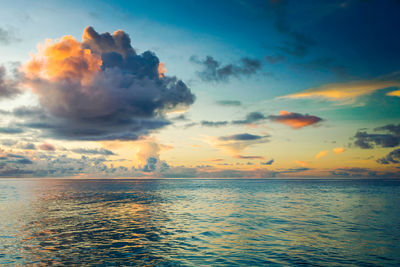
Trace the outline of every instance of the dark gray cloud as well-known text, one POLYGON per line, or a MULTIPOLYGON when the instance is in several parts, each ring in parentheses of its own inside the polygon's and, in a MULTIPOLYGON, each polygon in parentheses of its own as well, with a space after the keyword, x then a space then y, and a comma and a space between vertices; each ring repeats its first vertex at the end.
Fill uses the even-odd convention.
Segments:
POLYGON ((9 153, 8 154, 1 156, 0 157, 0 172, 1 174, 1 170, 5 168, 8 165, 18 165, 23 164, 21 165, 33 164, 33 162, 28 158, 22 155, 21 155, 9 153))
POLYGON ((365 178, 370 178, 377 177, 377 172, 369 169, 367 168, 361 168, 354 167, 350 168, 340 168, 333 170, 330 172, 332 176, 341 177, 346 177, 365 178))
POLYGON ((375 133, 371 134, 366 131, 359 131, 355 134, 354 139, 355 137, 354 145, 363 149, 371 149, 376 146, 387 147, 395 147, 400 145, 400 125, 389 124, 384 126, 373 129, 377 131, 387 132, 385 133, 375 133))
POLYGON ((313 170, 310 168, 302 167, 304 168, 291 168, 279 171, 279 173, 283 174, 290 173, 305 172, 303 171, 313 170))
POLYGON ((241 101, 233 100, 222 100, 215 102, 219 105, 226 106, 241 106, 242 102, 241 104, 241 101))
POLYGON ((145 172, 152 172, 156 170, 156 165, 158 161, 157 158, 153 157, 149 157, 147 160, 146 164, 145 165, 142 170, 145 172))
POLYGON ((0 133, 5 134, 16 134, 23 133, 23 129, 21 128, 19 128, 11 126, 9 127, 0 127, 0 133))
POLYGON ((31 143, 26 143, 24 144, 20 144, 19 143, 18 148, 28 150, 35 150, 36 148, 35 144, 31 143))
POLYGON ((377 162, 381 164, 395 164, 400 163, 400 149, 396 149, 392 151, 384 157, 379 159, 377 159, 377 162))
POLYGON ((270 56, 265 56, 265 61, 271 64, 274 64, 279 63, 286 60, 286 57, 281 55, 268 55, 270 56))
POLYGON ((244 133, 242 134, 238 134, 227 136, 222 136, 218 138, 219 140, 224 141, 245 141, 256 140, 264 138, 266 136, 252 135, 254 134, 244 133))
POLYGON ((389 134, 370 134, 364 131, 364 132, 361 131, 356 133, 354 137, 356 140, 354 141, 354 145, 359 147, 363 149, 371 149, 375 147, 375 145, 385 147, 395 147, 399 145, 400 143, 400 137, 389 134))
POLYGON ((18 142, 17 140, 9 139, 3 139, 2 141, 1 139, 1 144, 5 146, 9 146, 9 147, 14 145, 18 143, 18 142))
POLYGON ((7 75, 5 67, 0 65, 0 99, 5 98, 11 98, 21 93, 20 89, 18 87, 18 81, 15 77, 13 78, 7 77, 7 75))
POLYGON ((223 82, 228 81, 232 77, 237 77, 248 76, 252 75, 256 73, 261 69, 262 65, 261 61, 257 59, 241 58, 239 64, 232 64, 222 65, 219 61, 215 60, 212 56, 207 56, 204 60, 200 60, 194 56, 189 60, 195 63, 201 65, 203 69, 197 73, 200 78, 204 81, 209 82, 223 82))
MULTIPOLYGON (((237 125, 248 124, 257 123, 267 119, 262 113, 258 112, 252 112, 248 114, 247 114, 245 118, 241 120, 235 120, 230 122, 228 121, 210 121, 204 120, 200 122, 201 127, 202 126, 209 127, 219 127, 231 125, 237 125)), ((187 125, 187 127, 191 127, 196 125, 198 124, 195 123, 187 125)))
POLYGON ((309 53, 309 49, 315 44, 315 41, 310 37, 300 32, 292 27, 288 22, 288 5, 289 1, 285 0, 278 1, 270 1, 272 11, 273 11, 275 16, 275 20, 274 25, 278 32, 288 37, 278 48, 281 52, 294 57, 303 57, 309 53))
POLYGON ((110 150, 104 149, 105 148, 95 149, 77 148, 76 149, 72 149, 71 151, 78 154, 84 154, 101 155, 107 156, 111 155, 115 155, 115 153, 110 150))
POLYGON ((13 30, 11 29, 5 29, 0 27, 0 44, 7 45, 11 43, 20 41, 20 39, 16 37, 16 36, 13 30))
POLYGON ((204 121, 204 120, 200 122, 201 127, 202 126, 211 127, 216 127, 225 126, 229 124, 229 122, 227 121, 204 121))
POLYGON ((90 82, 82 82, 84 73, 92 73, 86 58, 74 57, 69 61, 74 62, 74 69, 79 70, 75 73, 62 73, 58 79, 49 80, 42 77, 35 76, 30 78, 28 72, 26 80, 34 89, 39 98, 40 105, 33 115, 20 110, 13 113, 27 119, 20 125, 41 130, 45 136, 64 139, 89 140, 135 140, 153 131, 164 127, 171 122, 164 116, 166 112, 178 108, 189 106, 195 101, 195 97, 185 83, 175 77, 169 77, 158 72, 159 59, 153 52, 147 51, 139 55, 131 45, 129 36, 124 31, 118 31, 112 34, 107 33, 99 34, 91 27, 87 27, 84 32, 82 47, 90 50, 92 54, 101 58, 101 70, 95 73, 90 82))
POLYGON ((170 119, 173 121, 187 121, 189 120, 184 114, 180 114, 182 115, 179 115, 170 119))
POLYGON ((157 172, 161 173, 169 169, 170 168, 168 164, 166 162, 162 161, 161 161, 156 157, 151 157, 147 158, 147 161, 142 170, 144 172, 157 172))
POLYGON ((272 159, 266 162, 261 162, 262 165, 272 165, 274 163, 274 159, 272 159))
POLYGON ((234 158, 243 159, 248 159, 253 160, 257 159, 261 160, 265 158, 262 156, 253 156, 249 155, 251 156, 245 155, 237 155, 233 157, 236 157, 234 158))
POLYGON ((400 136, 400 124, 396 125, 392 124, 389 124, 387 125, 373 129, 376 131, 387 131, 397 136, 400 136))
POLYGON ((335 63, 335 60, 332 58, 326 57, 322 57, 313 60, 295 64, 295 67, 301 69, 301 70, 318 71, 323 71, 327 70, 338 76, 348 76, 348 69, 346 66, 335 63))
POLYGON ((245 119, 243 120, 236 120, 232 121, 232 124, 249 124, 257 122, 263 120, 267 119, 266 118, 262 113, 258 112, 252 112, 248 114, 247 114, 245 119))

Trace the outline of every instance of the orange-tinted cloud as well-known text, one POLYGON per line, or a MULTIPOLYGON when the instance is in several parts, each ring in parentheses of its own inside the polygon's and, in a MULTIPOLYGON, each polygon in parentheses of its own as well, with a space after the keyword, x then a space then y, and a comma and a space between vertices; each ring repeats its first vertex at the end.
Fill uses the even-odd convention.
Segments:
POLYGON ((283 110, 282 110, 279 115, 272 115, 268 117, 271 120, 275 122, 284 124, 289 126, 293 128, 294 129, 298 129, 311 125, 315 124, 321 121, 322 121, 322 119, 316 116, 306 114, 304 115, 297 113, 290 112, 283 110))
POLYGON ((41 150, 51 151, 55 151, 55 147, 52 145, 48 143, 44 143, 40 145, 37 147, 41 150))
POLYGON ((214 162, 218 162, 225 161, 223 159, 219 158, 215 158, 213 159, 209 159, 206 161, 214 162))
POLYGON ((400 90, 394 90, 396 91, 392 91, 386 94, 388 96, 395 96, 400 97, 400 90))
POLYGON ((337 147, 339 148, 334 148, 333 151, 335 154, 340 154, 346 151, 346 149, 342 147, 337 147))
MULTIPOLYGON (((185 83, 175 77, 165 76, 165 69, 154 52, 148 51, 138 55, 131 45, 129 34, 119 30, 113 33, 98 33, 91 27, 86 27, 83 34, 83 41, 78 41, 70 35, 54 41, 48 40, 42 45, 38 45, 38 52, 31 55, 31 59, 21 67, 24 83, 38 96, 39 104, 37 112, 41 114, 40 121, 25 121, 28 127, 40 130, 48 136, 79 140, 136 140, 148 135, 153 131, 164 127, 172 123, 163 115, 169 111, 185 109, 195 102, 195 97, 185 83), (46 127, 41 127, 43 119, 46 121, 46 127), (160 80, 160 72, 163 76, 160 80)), ((39 116, 33 116, 35 120, 39 116)))
POLYGON ((319 98, 326 99, 332 101, 354 100, 354 99, 363 95, 367 95, 372 93, 378 90, 387 88, 392 87, 400 87, 400 81, 383 81, 373 80, 371 81, 360 81, 344 83, 340 83, 328 84, 317 87, 311 88, 304 91, 283 96, 280 98, 292 98, 296 99, 303 98, 319 98))
POLYGON ((51 81, 55 81, 68 79, 86 84, 90 83, 95 73, 99 71, 102 64, 101 57, 97 54, 92 53, 90 49, 84 49, 81 47, 81 43, 71 36, 63 36, 59 41, 54 41, 47 39, 44 45, 38 45, 38 53, 34 54, 31 54, 31 60, 24 64, 23 69, 24 73, 31 79, 39 78, 51 81))
POLYGON ((159 78, 163 78, 165 73, 167 72, 167 69, 165 68, 165 64, 161 62, 158 64, 158 70, 159 78))
POLYGON ((329 153, 329 150, 323 150, 325 151, 320 151, 320 152, 316 154, 315 159, 317 159, 321 158, 325 156, 329 153))
POLYGON ((160 152, 168 150, 173 148, 172 146, 160 144, 154 139, 150 138, 148 140, 140 141, 135 142, 135 145, 137 149, 138 147, 138 151, 136 154, 136 158, 138 159, 139 163, 144 164, 146 163, 149 157, 159 158, 160 152))
POLYGON ((295 162, 295 163, 303 167, 307 167, 309 164, 309 162, 308 161, 304 161, 298 160, 296 161, 295 162))

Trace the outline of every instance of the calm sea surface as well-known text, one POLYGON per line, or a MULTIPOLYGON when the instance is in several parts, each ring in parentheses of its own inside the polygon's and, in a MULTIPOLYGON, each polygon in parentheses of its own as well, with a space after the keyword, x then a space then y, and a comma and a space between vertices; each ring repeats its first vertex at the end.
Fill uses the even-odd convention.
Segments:
POLYGON ((114 180, 0 179, 0 264, 12 266, 19 265, 79 265, 204 266, 209 265, 218 266, 303 265, 326 266, 400 266, 400 181, 366 180, 200 180, 193 179, 169 180, 114 180))

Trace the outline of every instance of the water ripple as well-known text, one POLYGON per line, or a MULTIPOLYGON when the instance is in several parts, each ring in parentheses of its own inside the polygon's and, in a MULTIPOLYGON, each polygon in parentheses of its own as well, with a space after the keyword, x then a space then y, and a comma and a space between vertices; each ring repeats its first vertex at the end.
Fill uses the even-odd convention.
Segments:
POLYGON ((0 184, 0 265, 97 265, 180 266, 222 266, 299 265, 322 266, 330 265, 341 266, 395 266, 400 264, 400 181, 359 181, 233 180, 53 180, 46 179, 30 180, 11 180, 1 179, 0 184))

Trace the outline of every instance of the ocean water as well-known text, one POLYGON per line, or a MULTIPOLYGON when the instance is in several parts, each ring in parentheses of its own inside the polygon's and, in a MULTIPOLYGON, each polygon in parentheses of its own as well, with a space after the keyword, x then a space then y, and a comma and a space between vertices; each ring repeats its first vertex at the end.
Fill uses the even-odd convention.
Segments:
POLYGON ((301 265, 324 266, 400 266, 400 181, 376 180, 242 180, 192 179, 124 180, 20 179, 0 179, 0 265, 10 266, 33 265, 70 265, 118 266, 122 265, 153 266, 286 266, 301 265))

